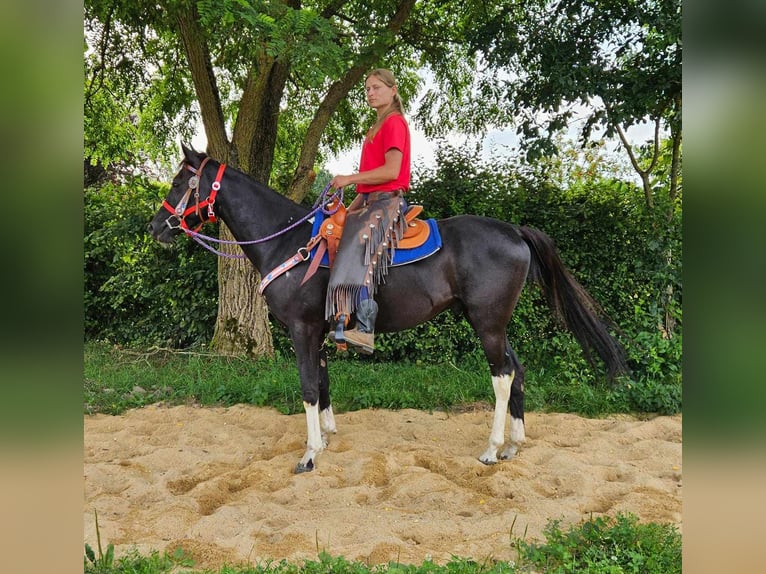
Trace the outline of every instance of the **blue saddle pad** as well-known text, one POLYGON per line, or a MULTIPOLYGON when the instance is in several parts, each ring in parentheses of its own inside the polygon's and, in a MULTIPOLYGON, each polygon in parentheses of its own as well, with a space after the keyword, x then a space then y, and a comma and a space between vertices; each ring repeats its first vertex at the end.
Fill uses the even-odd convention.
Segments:
MULTIPOLYGON (((430 226, 430 233, 428 238, 425 243, 417 247, 408 249, 396 248, 391 266, 397 266, 415 262, 428 257, 438 251, 442 247, 442 242, 438 227, 435 219, 428 219, 424 221, 430 226)), ((327 216, 323 212, 318 211, 315 216, 312 231, 312 237, 319 233, 321 225, 327 216)), ((329 267, 329 254, 325 252, 319 266, 329 267)), ((315 247, 311 253, 312 259, 315 255, 318 247, 315 247)))

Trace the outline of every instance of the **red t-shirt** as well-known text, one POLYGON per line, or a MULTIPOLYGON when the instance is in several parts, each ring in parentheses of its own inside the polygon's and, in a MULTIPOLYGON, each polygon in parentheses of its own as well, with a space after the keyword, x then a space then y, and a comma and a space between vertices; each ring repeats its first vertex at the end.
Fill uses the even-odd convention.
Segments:
POLYGON ((372 140, 366 136, 363 143, 359 171, 362 172, 372 170, 385 164, 385 153, 394 148, 402 151, 402 161, 398 178, 383 184, 356 184, 356 193, 367 193, 378 191, 408 190, 410 183, 410 135, 408 125, 404 117, 397 112, 387 117, 372 140))

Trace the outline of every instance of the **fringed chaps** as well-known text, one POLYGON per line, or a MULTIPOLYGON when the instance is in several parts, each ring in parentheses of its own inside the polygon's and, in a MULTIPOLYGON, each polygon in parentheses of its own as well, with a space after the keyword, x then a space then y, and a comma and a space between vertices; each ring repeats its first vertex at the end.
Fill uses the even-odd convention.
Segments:
POLYGON ((376 199, 358 209, 350 206, 336 257, 333 264, 326 299, 326 319, 331 320, 342 314, 349 316, 356 310, 362 288, 367 287, 370 297, 374 297, 378 284, 384 282, 396 248, 406 228, 406 224, 402 210, 404 203, 403 199, 391 193, 377 192, 376 199))

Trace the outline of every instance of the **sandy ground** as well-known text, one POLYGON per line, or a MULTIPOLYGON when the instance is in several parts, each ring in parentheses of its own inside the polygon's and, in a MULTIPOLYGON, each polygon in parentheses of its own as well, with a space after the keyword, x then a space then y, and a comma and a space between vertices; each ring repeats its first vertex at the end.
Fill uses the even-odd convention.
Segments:
POLYGON ((624 416, 593 420, 566 414, 527 413, 527 442, 514 460, 486 467, 476 459, 486 448, 492 420, 491 411, 481 405, 461 413, 368 410, 335 415, 338 427, 314 472, 296 476, 291 472, 304 450, 305 415, 284 416, 273 410, 243 405, 229 408, 172 407, 151 406, 118 416, 86 416, 84 441, 85 541, 96 547, 95 509, 98 513, 102 544, 114 543, 118 557, 133 546, 142 551, 184 548, 200 568, 277 559, 317 559, 318 550, 373 564, 394 561, 418 564, 428 558, 443 564, 453 556, 514 560, 513 537, 542 538, 543 527, 554 517, 568 525, 589 517, 628 511, 645 521, 681 524, 682 489, 681 485, 682 417, 678 416, 641 420, 624 416))

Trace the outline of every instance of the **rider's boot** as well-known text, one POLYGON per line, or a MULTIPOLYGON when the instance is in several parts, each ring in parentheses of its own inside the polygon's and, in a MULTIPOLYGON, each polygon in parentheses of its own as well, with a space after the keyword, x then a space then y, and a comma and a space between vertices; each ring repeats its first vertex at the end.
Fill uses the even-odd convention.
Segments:
POLYGON ((359 302, 356 312, 356 325, 354 329, 344 331, 343 335, 346 342, 356 347, 359 352, 366 354, 372 354, 374 350, 374 328, 378 310, 377 302, 370 298, 359 302))

